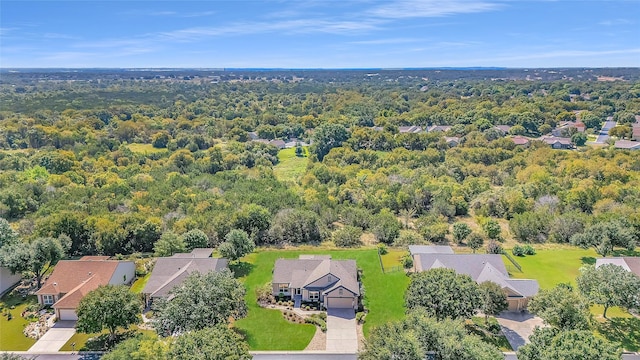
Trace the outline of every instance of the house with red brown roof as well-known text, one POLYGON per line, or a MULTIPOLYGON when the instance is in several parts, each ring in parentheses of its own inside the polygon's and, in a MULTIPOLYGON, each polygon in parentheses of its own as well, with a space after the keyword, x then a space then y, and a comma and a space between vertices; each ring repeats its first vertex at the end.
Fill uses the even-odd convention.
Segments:
POLYGON ((109 256, 86 256, 78 260, 60 260, 54 270, 44 284, 36 293, 39 304, 46 306, 52 306, 59 320, 77 320, 76 309, 81 299, 91 291, 96 289, 100 286, 111 284, 112 285, 130 284, 135 277, 135 264, 131 261, 123 261, 109 260, 109 256))
POLYGON ((530 143, 530 140, 527 138, 520 136, 512 136, 514 137, 510 137, 510 138, 516 146, 519 146, 528 147, 530 143))

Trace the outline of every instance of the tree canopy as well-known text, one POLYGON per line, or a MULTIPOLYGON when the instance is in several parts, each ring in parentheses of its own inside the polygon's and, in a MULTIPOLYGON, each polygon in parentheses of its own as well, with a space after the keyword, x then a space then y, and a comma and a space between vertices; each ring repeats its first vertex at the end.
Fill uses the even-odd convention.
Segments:
POLYGON ((128 287, 123 285, 104 285, 90 292, 82 298, 76 310, 78 317, 76 327, 79 332, 86 333, 97 333, 106 328, 109 332, 111 342, 115 339, 115 334, 118 328, 127 328, 129 325, 137 323, 140 319, 140 313, 142 309, 142 303, 136 294, 130 292, 128 287))
POLYGON ((603 317, 606 318, 607 310, 613 306, 617 306, 629 309, 640 307, 640 277, 621 267, 613 264, 604 264, 596 268, 595 266, 585 266, 580 269, 580 274, 577 279, 578 288, 581 294, 590 301, 603 306, 603 317))

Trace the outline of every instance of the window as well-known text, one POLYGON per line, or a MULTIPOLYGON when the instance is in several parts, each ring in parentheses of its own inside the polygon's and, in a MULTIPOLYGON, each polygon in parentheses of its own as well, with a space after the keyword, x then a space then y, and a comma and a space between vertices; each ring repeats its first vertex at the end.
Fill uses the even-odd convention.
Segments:
POLYGON ((309 294, 309 299, 313 301, 317 301, 319 298, 319 292, 317 291, 310 291, 309 294))
POLYGON ((44 306, 45 305, 53 305, 54 301, 54 296, 52 295, 43 295, 42 297, 44 306))
POLYGON ((287 284, 279 284, 279 292, 284 293, 288 293, 289 291, 289 285, 287 284))

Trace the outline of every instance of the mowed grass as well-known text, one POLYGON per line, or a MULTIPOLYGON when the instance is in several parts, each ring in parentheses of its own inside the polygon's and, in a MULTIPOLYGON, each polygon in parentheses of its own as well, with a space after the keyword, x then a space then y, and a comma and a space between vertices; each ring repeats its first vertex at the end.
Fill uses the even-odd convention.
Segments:
POLYGON ((37 303, 36 296, 29 296, 24 299, 19 296, 15 296, 8 294, 0 299, 0 304, 3 309, 0 318, 0 351, 27 351, 37 340, 24 336, 23 330, 29 322, 20 315, 25 309, 29 305, 37 303), (7 320, 7 317, 4 315, 5 309, 8 309, 12 316, 12 320, 7 320), (10 309, 13 305, 15 309, 10 309))
POLYGON ((542 289, 549 289, 561 283, 569 283, 575 286, 575 280, 579 273, 579 268, 585 265, 595 263, 595 258, 597 255, 594 250, 590 249, 570 248, 562 248, 560 249, 544 249, 538 250, 536 255, 522 257, 512 256, 521 267, 523 271, 519 272, 511 263, 507 258, 503 256, 504 261, 511 273, 511 277, 525 279, 536 279, 542 289))
POLYGON ((151 275, 150 271, 148 274, 141 278, 136 279, 136 280, 133 284, 130 289, 130 291, 137 294, 141 293, 149 279, 151 275))
POLYGON ((322 250, 311 248, 307 250, 264 250, 259 253, 255 253, 243 258, 243 264, 237 268, 237 273, 248 274, 241 277, 247 289, 246 301, 249 308, 249 313, 247 317, 236 322, 234 326, 244 333, 252 350, 301 350, 305 348, 315 333, 315 326, 292 324, 285 320, 280 311, 261 308, 256 303, 255 289, 272 280, 272 272, 275 261, 279 258, 296 258, 301 254, 329 254, 334 259, 355 259, 358 267, 362 271, 362 280, 365 290, 365 305, 369 311, 364 328, 365 336, 371 328, 387 322, 402 319, 405 313, 404 302, 404 293, 410 280, 402 271, 384 274, 380 267, 376 249, 344 250, 322 250))
POLYGON ((304 156, 300 157, 296 156, 295 152, 296 148, 283 149, 279 151, 278 155, 279 163, 274 168, 274 173, 278 179, 278 180, 286 182, 296 182, 305 173, 308 160, 308 156, 309 152, 307 147, 303 147, 304 152, 304 156))
MULTIPOLYGON (((102 336, 106 336, 108 334, 108 330, 104 330, 99 333, 93 333, 89 334, 81 333, 76 332, 62 347, 59 351, 99 351, 104 350, 99 348, 90 348, 93 346, 98 346, 98 343, 90 344, 88 345, 89 340, 93 338, 97 338, 102 335, 102 336), (73 343, 76 346, 72 346, 73 343)), ((155 330, 143 330, 138 328, 137 325, 131 325, 128 329, 124 331, 121 328, 118 332, 118 334, 126 334, 123 336, 127 338, 135 336, 137 333, 148 334, 155 334, 155 330)))
POLYGON ((150 144, 133 143, 126 146, 132 151, 132 152, 142 154, 163 153, 168 151, 167 148, 155 148, 150 144))

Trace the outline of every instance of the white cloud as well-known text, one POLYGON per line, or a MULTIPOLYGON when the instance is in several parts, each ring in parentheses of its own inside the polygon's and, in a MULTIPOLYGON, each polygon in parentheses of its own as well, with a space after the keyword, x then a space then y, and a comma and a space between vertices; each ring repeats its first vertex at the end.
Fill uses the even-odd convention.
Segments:
POLYGON ((357 41, 350 42, 350 44, 363 45, 378 45, 395 44, 399 44, 412 43, 422 41, 421 39, 411 38, 387 38, 385 39, 377 39, 357 41))
POLYGON ((606 26, 610 26, 625 25, 634 24, 634 22, 630 20, 626 19, 618 18, 620 19, 615 19, 605 20, 598 23, 600 25, 606 26))
POLYGON ((456 0, 399 0, 370 9, 368 13, 373 16, 383 18, 395 19, 408 18, 439 17, 465 13, 471 13, 491 11, 498 9, 501 5, 493 2, 469 0, 470 1, 456 0))

